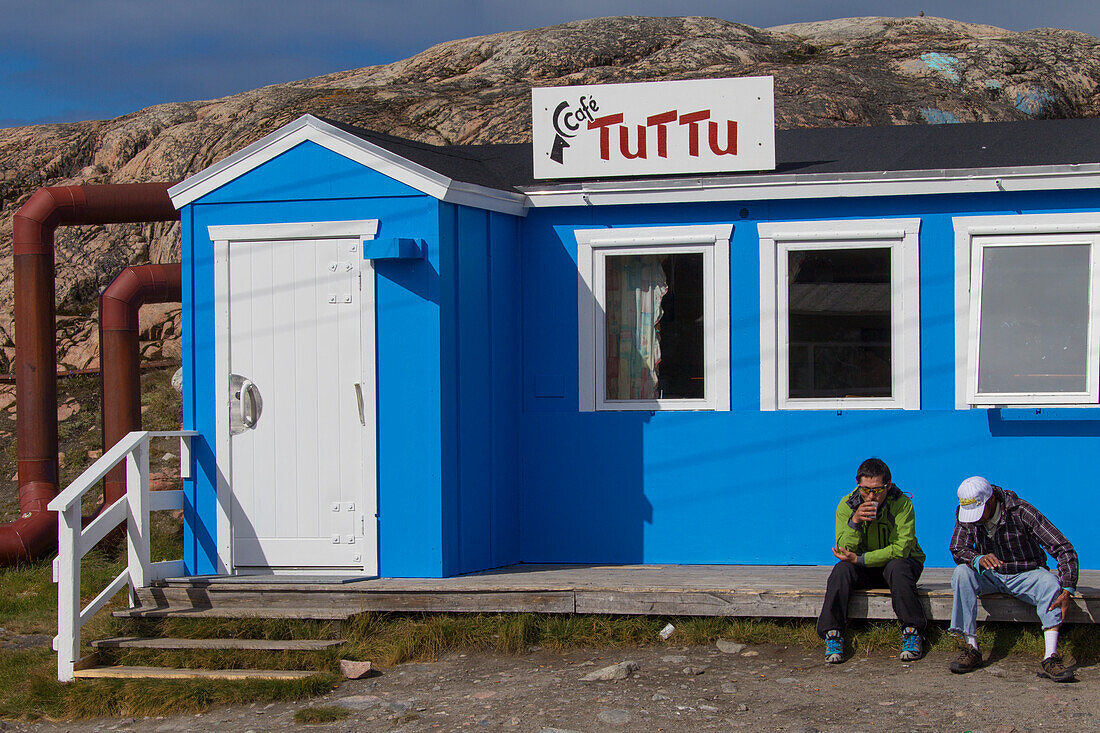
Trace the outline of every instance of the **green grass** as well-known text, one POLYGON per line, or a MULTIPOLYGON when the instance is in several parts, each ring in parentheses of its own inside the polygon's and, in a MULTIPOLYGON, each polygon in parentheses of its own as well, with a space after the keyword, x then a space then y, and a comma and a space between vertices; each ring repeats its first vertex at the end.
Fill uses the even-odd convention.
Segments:
POLYGON ((263 702, 307 699, 331 691, 335 677, 321 675, 299 680, 280 681, 262 680, 232 681, 210 680, 82 680, 69 684, 58 683, 51 675, 32 669, 32 677, 22 686, 21 695, 14 706, 9 706, 11 698, 3 698, 0 704, 0 717, 31 720, 47 717, 53 719, 83 719, 101 717, 130 717, 175 715, 200 712, 218 706, 263 702))
POLYGON ((301 709, 295 712, 294 717, 295 722, 299 724, 324 724, 338 721, 346 718, 351 714, 348 709, 338 706, 316 706, 301 709))
MULTIPOLYGON (((669 645, 709 645, 721 638, 747 644, 779 644, 813 649, 824 648, 811 620, 758 620, 737 618, 575 615, 495 614, 364 614, 347 621, 344 637, 348 640, 342 656, 371 660, 386 667, 409 661, 430 660, 452 652, 481 651, 504 654, 521 654, 534 645, 554 652, 583 647, 612 648, 669 645), (668 642, 659 640, 658 633, 669 622, 677 628, 668 642)), ((1043 639, 1038 624, 980 624, 979 643, 997 656, 1020 654, 1038 657, 1043 653, 1043 639)), ((897 622, 876 621, 852 623, 847 640, 852 652, 858 655, 899 649, 900 631, 897 622)), ((1067 625, 1062 634, 1063 647, 1082 663, 1100 662, 1100 627, 1093 625, 1067 625)), ((955 649, 955 639, 946 633, 945 626, 933 624, 928 633, 930 649, 949 652, 955 649)))

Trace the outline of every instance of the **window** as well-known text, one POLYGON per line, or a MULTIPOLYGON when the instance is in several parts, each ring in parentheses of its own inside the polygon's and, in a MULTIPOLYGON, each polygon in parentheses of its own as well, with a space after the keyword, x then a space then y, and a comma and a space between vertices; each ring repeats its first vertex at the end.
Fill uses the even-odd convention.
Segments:
POLYGON ((580 410, 602 410, 729 410, 729 240, 733 225, 710 225, 578 230, 578 309, 580 410))
POLYGON ((1095 405, 1098 401, 1098 374, 1100 370, 1095 329, 1098 301, 1093 282, 1100 253, 1100 217, 1094 214, 1051 215, 970 217, 956 219, 956 406, 1095 405))
POLYGON ((761 370, 761 409, 855 409, 882 408, 920 409, 918 219, 892 220, 794 222, 760 224, 761 370))

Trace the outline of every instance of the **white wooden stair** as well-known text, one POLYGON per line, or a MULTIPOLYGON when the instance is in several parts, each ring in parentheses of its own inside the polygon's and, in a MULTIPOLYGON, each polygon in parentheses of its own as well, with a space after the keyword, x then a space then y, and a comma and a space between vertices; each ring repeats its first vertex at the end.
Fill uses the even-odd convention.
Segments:
POLYGON ((318 671, 275 669, 197 669, 118 665, 99 665, 98 650, 117 649, 187 650, 253 650, 275 652, 300 652, 319 651, 344 644, 344 639, 304 639, 280 640, 237 638, 180 638, 121 636, 91 641, 90 645, 97 650, 78 662, 74 671, 74 678, 153 679, 286 680, 301 679, 316 675, 318 671))
POLYGON ((212 670, 132 666, 94 666, 74 671, 74 678, 104 678, 127 679, 143 678, 166 679, 211 679, 234 680, 261 679, 272 680, 284 680, 303 679, 319 673, 315 671, 247 669, 212 670))

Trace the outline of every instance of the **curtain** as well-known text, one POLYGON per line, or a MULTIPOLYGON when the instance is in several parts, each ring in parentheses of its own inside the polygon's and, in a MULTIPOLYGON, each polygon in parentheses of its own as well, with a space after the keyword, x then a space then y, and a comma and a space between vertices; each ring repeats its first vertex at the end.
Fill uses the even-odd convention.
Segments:
POLYGON ((659 333, 659 324, 662 314, 661 302, 669 289, 662 264, 666 255, 623 255, 607 257, 605 261, 606 283, 606 330, 607 340, 606 399, 653 399, 657 397, 657 368, 661 357, 659 333))

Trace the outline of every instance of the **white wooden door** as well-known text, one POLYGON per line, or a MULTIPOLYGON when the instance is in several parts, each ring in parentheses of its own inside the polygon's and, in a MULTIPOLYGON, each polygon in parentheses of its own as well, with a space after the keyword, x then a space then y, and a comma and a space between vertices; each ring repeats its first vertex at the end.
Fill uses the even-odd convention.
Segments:
POLYGON ((229 482, 232 567, 237 573, 306 570, 312 572, 371 572, 377 567, 375 466, 366 464, 374 461, 373 356, 373 272, 361 256, 359 239, 299 239, 228 242, 228 359, 230 472, 229 482))

